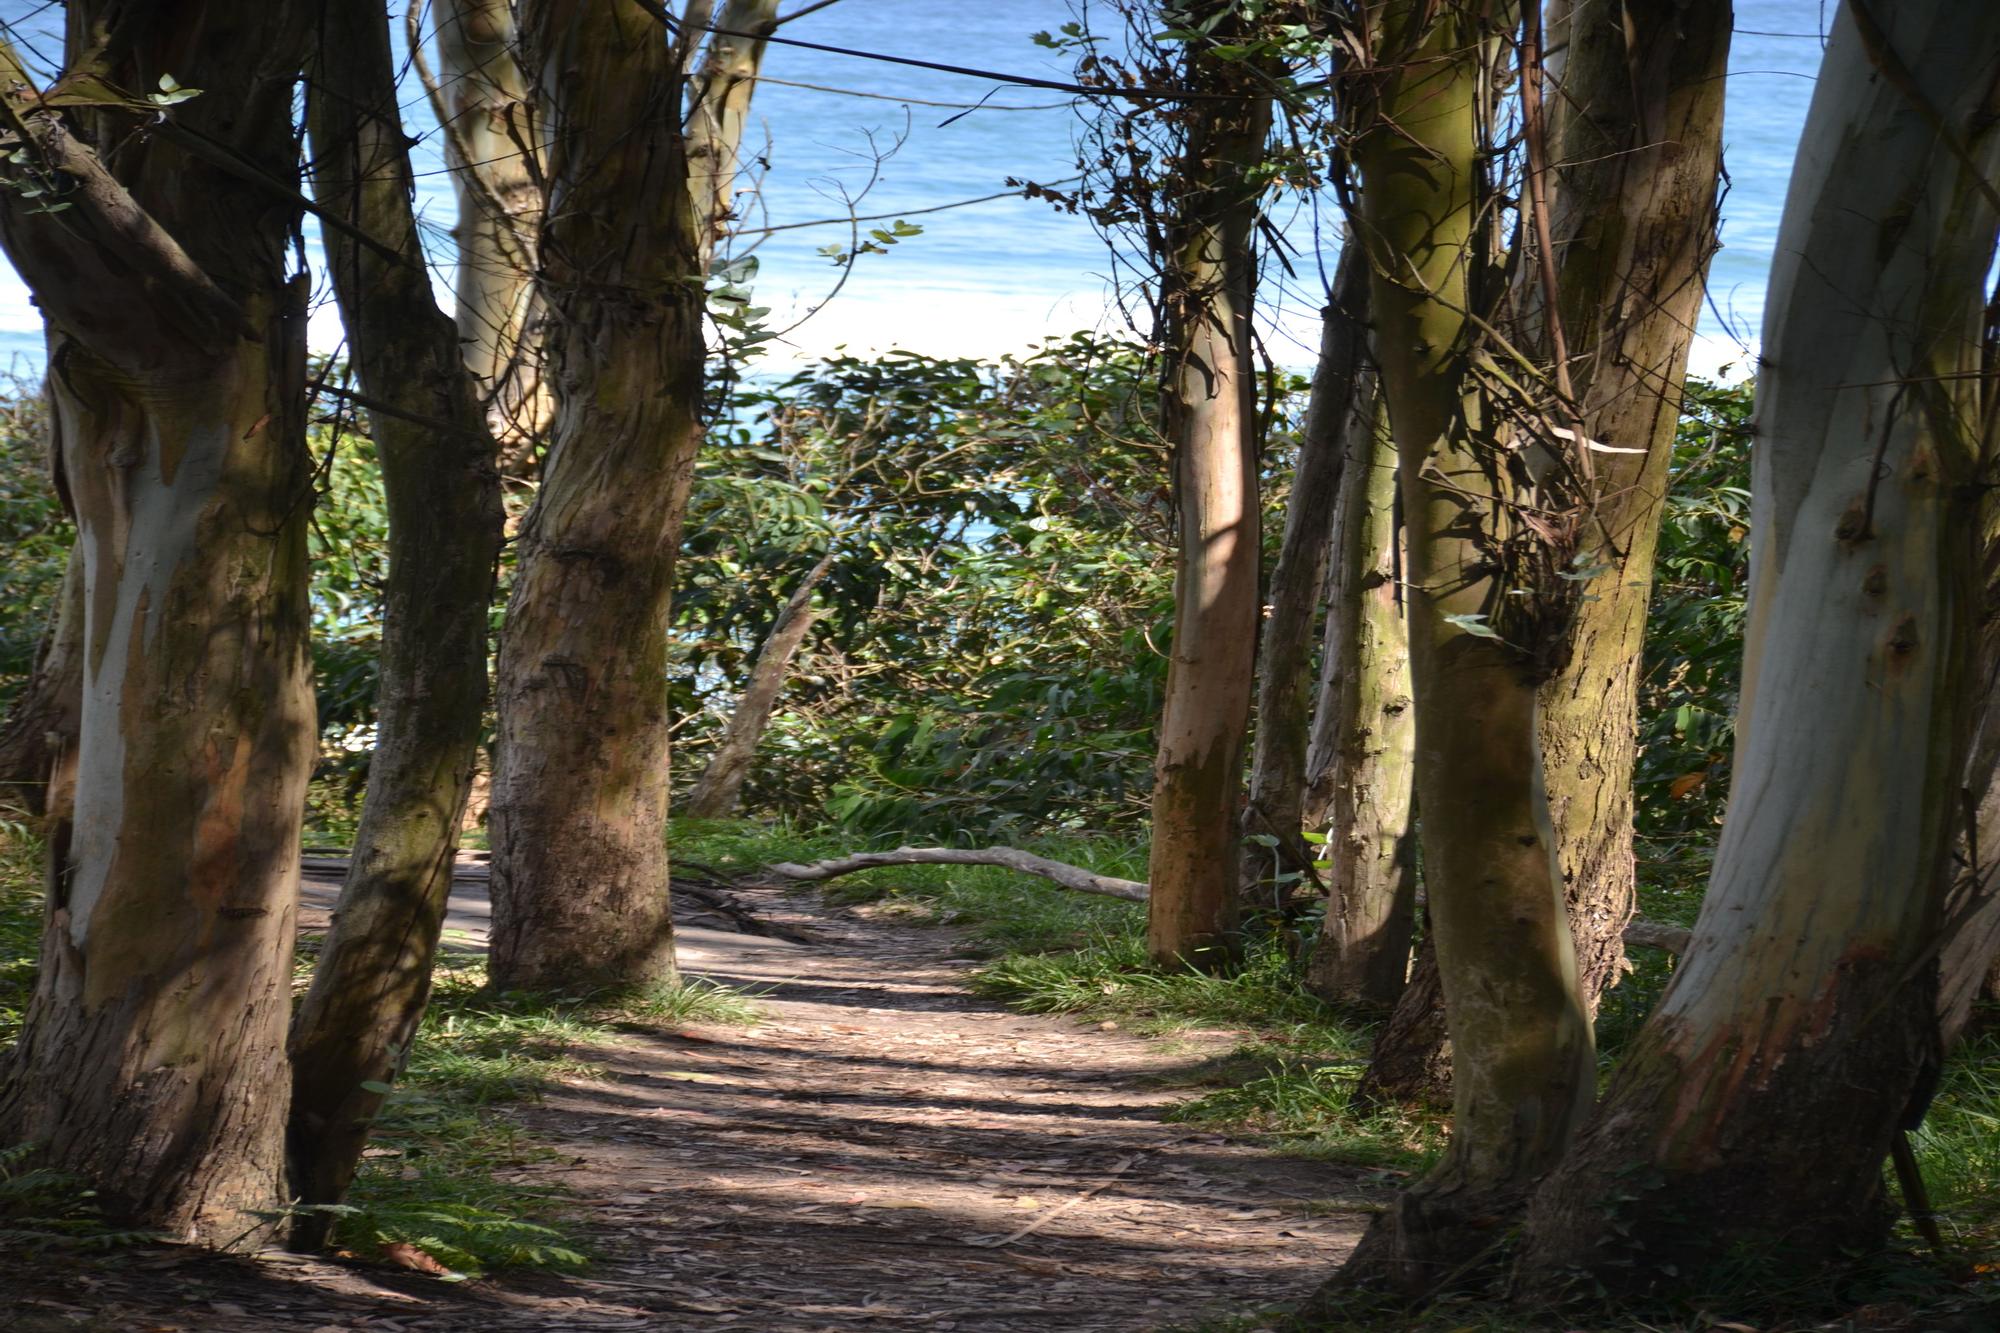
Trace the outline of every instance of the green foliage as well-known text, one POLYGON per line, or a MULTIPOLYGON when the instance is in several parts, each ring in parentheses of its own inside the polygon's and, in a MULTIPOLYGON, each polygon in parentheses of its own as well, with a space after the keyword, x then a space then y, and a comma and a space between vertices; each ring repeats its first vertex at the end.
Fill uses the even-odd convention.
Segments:
POLYGON ((696 481, 676 610, 683 658, 674 680, 677 711, 690 718, 677 770, 693 778, 785 594, 832 543, 838 556, 819 593, 822 615, 746 794, 749 809, 830 813, 854 833, 991 839, 1058 825, 1132 825, 1143 810, 1164 659, 1154 650, 1170 617, 1164 454, 1150 424, 1155 391, 1144 357, 1130 346, 1081 337, 991 364, 896 353, 874 360, 837 356, 775 386, 738 393, 730 427, 713 432, 696 481))
POLYGON ((0 1147, 0 1249, 39 1250, 57 1247, 76 1248, 107 1248, 157 1239, 153 1234, 109 1227, 96 1206, 96 1192, 81 1179, 34 1163, 34 1145, 20 1144, 0 1147))
POLYGON ((42 844, 23 823, 0 817, 0 1054, 4 1054, 18 1036, 35 980, 43 913, 42 870, 42 844))
POLYGON ((73 528, 57 497, 49 476, 46 414, 39 388, 16 379, 0 379, 0 549, 7 553, 0 565, 0 710, 4 710, 32 673, 37 652, 53 611, 73 537, 73 528))

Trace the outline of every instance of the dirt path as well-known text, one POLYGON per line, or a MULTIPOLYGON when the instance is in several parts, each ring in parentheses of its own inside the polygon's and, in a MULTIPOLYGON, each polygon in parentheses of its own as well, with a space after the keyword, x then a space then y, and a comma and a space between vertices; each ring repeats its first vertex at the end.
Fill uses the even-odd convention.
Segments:
POLYGON ((749 1329, 1136 1330, 1183 1326, 1300 1296, 1353 1244, 1360 1220, 1348 1212, 1321 1216, 1325 1201, 1357 1193, 1351 1169, 1282 1158, 1162 1119, 1177 1096, 1158 1081, 1204 1054, 1061 1020, 1020 1016, 967 994, 951 933, 824 907, 815 896, 767 890, 742 894, 761 918, 812 936, 811 944, 739 934, 689 922, 682 931, 685 970, 759 993, 757 1026, 633 1032, 614 1048, 592 1052, 603 1076, 566 1083, 515 1115, 562 1158, 520 1173, 582 1197, 582 1230, 600 1259, 585 1276, 496 1279, 464 1285, 286 1256, 232 1262, 143 1250, 96 1276, 101 1296, 87 1305, 76 1285, 11 1308, 17 1328, 389 1330, 393 1333, 508 1333, 540 1329, 749 1329))

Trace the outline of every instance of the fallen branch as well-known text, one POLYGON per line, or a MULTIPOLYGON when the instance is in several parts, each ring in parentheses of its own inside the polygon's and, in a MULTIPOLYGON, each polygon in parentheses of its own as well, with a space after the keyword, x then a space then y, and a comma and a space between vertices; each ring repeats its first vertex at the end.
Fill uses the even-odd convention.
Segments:
MULTIPOLYGON (((1067 889, 1143 903, 1149 894, 1146 883, 1099 875, 1078 867, 1011 848, 958 849, 904 847, 891 851, 863 852, 806 864, 776 863, 766 869, 786 879, 817 882, 873 868, 890 866, 939 864, 998 866, 1041 877, 1067 889)), ((1627 945, 1657 949, 1677 955, 1686 951, 1692 931, 1685 927, 1634 918, 1624 929, 1623 938, 1627 945)))
POLYGON ((1147 887, 1144 883, 1100 875, 1077 867, 1011 848, 960 849, 903 847, 892 851, 864 852, 808 864, 780 863, 767 867, 771 872, 792 880, 821 881, 868 869, 887 866, 937 864, 997 866, 1044 878, 1070 890, 1138 902, 1147 900, 1147 887))

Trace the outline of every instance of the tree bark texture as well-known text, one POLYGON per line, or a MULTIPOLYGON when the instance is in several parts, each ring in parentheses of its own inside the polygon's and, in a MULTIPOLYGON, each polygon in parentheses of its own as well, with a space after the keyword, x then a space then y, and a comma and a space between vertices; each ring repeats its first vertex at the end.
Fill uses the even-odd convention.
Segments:
POLYGON ((1279 556, 1272 577, 1257 659, 1256 721, 1248 798, 1242 822, 1245 839, 1262 835, 1278 839, 1275 847, 1246 841, 1242 882, 1246 901, 1273 911, 1294 895, 1273 873, 1309 877, 1315 856, 1303 839, 1307 755, 1313 697, 1312 651, 1335 524, 1335 513, 1365 353, 1366 265, 1355 246, 1342 254, 1329 304, 1322 314, 1322 342, 1300 442, 1279 556))
POLYGON ((1558 281, 1558 304, 1579 420, 1590 438, 1621 452, 1595 452, 1593 511, 1579 559, 1584 577, 1568 665, 1539 692, 1543 765, 1583 995, 1593 1015, 1602 992, 1626 970, 1621 933, 1636 908, 1632 781, 1637 749, 1637 692, 1654 557, 1689 348, 1714 248, 1725 78, 1732 19, 1730 0, 1646 0, 1616 9, 1582 0, 1550 32, 1550 47, 1564 51, 1549 101, 1550 223, 1558 281))
POLYGON ((2000 67, 2000 9, 1959 0, 1921 0, 1892 7, 1848 4, 1838 11, 1806 124, 1776 247, 1759 377, 1749 621, 1732 795, 1708 893, 1687 954, 1573 1152, 1535 1195, 1521 1257, 1529 1281, 1586 1269, 1608 1284, 1640 1285, 1664 1263, 1692 1272, 1746 1247, 1822 1261, 1846 1248, 1876 1245, 1887 1230, 1880 1169, 1893 1137, 1920 1113, 1938 1062, 1935 950, 1949 834, 1959 811, 1977 618, 1978 312, 1999 218, 1991 183, 2000 167, 1994 70, 2000 67))
POLYGON ((497 689, 499 722, 490 821, 494 849, 492 979, 500 987, 542 990, 633 986, 669 979, 674 972, 665 835, 668 795, 667 623, 674 567, 700 426, 703 357, 701 273, 680 116, 682 76, 651 13, 631 0, 580 7, 537 0, 520 10, 524 45, 550 138, 548 219, 543 238, 541 282, 550 317, 549 364, 558 407, 541 489, 521 532, 518 569, 500 652, 497 689))
POLYGON ((29 681, 0 725, 0 805, 10 805, 54 822, 67 822, 81 712, 84 614, 84 563, 82 546, 72 547, 53 613, 29 681))
MULTIPOLYGON (((306 101, 318 205, 385 248, 377 249, 334 227, 324 229, 328 267, 345 324, 350 364, 368 398, 386 406, 370 415, 389 510, 390 564, 383 587, 384 629, 376 710, 378 733, 359 830, 332 924, 292 1029, 293 1095, 289 1141, 293 1191, 308 1204, 337 1203, 345 1193, 383 1098, 413 1039, 424 1009, 487 698, 487 632, 503 518, 492 441, 450 317, 435 304, 412 205, 413 186, 386 23, 373 0, 332 0, 323 12, 306 101)), ((301 1242, 323 1239, 325 1213, 306 1217, 301 1242)))
POLYGON ((690 189, 696 213, 700 265, 707 272, 716 247, 729 233, 734 220, 733 201, 737 180, 745 170, 740 148, 757 75, 767 45, 762 36, 775 28, 778 0, 725 0, 715 27, 726 30, 711 35, 697 75, 691 80, 687 126, 690 189))
MULTIPOLYGON (((1306 975, 1307 986, 1328 1002, 1383 1007, 1395 1004, 1405 989, 1415 913, 1416 832, 1413 820, 1415 719, 1408 679, 1408 643, 1396 509, 1397 471, 1394 441, 1374 390, 1372 371, 1345 442, 1349 455, 1337 504, 1334 566, 1326 602, 1326 627, 1305 814, 1310 825, 1325 830, 1327 907, 1306 975)), ((1391 1050, 1402 1037, 1392 1029, 1378 1039, 1377 1050, 1391 1050)))
MULTIPOLYGON (((1241 99, 1192 101, 1162 275, 1168 360, 1161 421, 1174 451, 1174 491, 1179 513, 1174 628, 1155 767, 1149 878, 1148 951, 1160 965, 1219 967, 1237 953, 1237 836, 1245 739, 1254 683, 1260 553, 1255 394, 1251 317, 1255 280, 1252 235, 1258 213, 1258 188, 1249 175, 1261 158, 1272 112, 1263 88, 1244 66, 1197 53, 1189 55, 1188 86, 1204 93, 1235 92, 1241 99)), ((1224 13, 1218 41, 1238 19, 1224 13)))
POLYGON ((1470 7, 1398 0, 1379 9, 1372 105, 1363 109, 1351 152, 1362 181, 1357 232, 1370 251, 1377 360, 1399 455, 1408 562, 1412 678, 1417 709, 1415 775, 1430 913, 1454 1051, 1454 1135, 1446 1159, 1372 1226, 1344 1272, 1343 1280, 1422 1290, 1491 1243, 1489 1217, 1557 1159, 1590 1103, 1595 1063, 1557 871, 1537 738, 1537 665, 1513 642, 1507 584, 1492 554, 1514 538, 1515 504, 1500 445, 1468 363, 1479 334, 1471 313, 1478 299, 1481 84, 1487 38, 1470 7))
POLYGON ((299 829, 315 734, 307 645, 305 532, 312 501, 304 406, 305 279, 288 275, 286 249, 300 210, 268 182, 296 183, 299 157, 289 115, 304 33, 294 6, 190 1, 157 5, 73 4, 68 9, 70 70, 42 96, 4 46, 0 61, 15 136, 0 197, 0 239, 51 323, 53 402, 84 567, 82 694, 73 828, 58 839, 37 984, 0 1099, 0 1140, 36 1142, 48 1163, 88 1178, 112 1217, 220 1248, 255 1246, 280 1203, 288 1081, 284 1046, 297 898, 299 829), (158 119, 143 98, 65 118, 69 81, 91 74, 112 89, 152 90, 165 73, 205 92, 136 137, 133 118, 158 119), (30 180, 68 207, 51 214, 20 189, 30 180))
POLYGON ((745 689, 733 709, 720 741, 686 800, 683 812, 696 818, 724 818, 736 812, 743 784, 752 768, 758 746, 786 682, 790 667, 817 618, 811 602, 816 588, 832 567, 836 552, 830 549, 794 590, 756 654, 745 689))
MULTIPOLYGON (((534 283, 543 201, 538 179, 544 132, 516 54, 515 24, 510 0, 438 0, 437 36, 442 78, 435 97, 437 114, 445 130, 445 155, 457 200, 455 314, 465 362, 481 386, 491 427, 513 472, 527 470, 548 426, 553 404, 543 378, 542 316, 537 306, 534 283)), ((411 31, 411 48, 421 50, 421 32, 411 31)))

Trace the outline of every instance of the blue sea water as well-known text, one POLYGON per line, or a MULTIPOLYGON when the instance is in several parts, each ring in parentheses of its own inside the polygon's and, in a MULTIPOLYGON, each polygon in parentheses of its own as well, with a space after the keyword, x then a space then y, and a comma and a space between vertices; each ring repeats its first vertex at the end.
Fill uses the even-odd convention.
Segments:
MULTIPOLYGON (((1006 190, 1008 178, 1054 181, 1074 174, 1073 137, 1087 111, 1058 93, 812 49, 773 45, 753 108, 751 146, 765 165, 743 201, 747 228, 787 227, 738 244, 758 258, 757 297, 781 329, 803 319, 774 349, 772 360, 900 346, 940 355, 996 355, 1082 328, 1122 328, 1107 248, 1085 220, 1018 197, 924 212, 1006 190), (841 272, 818 248, 849 242, 849 213, 905 218, 924 230, 880 255, 863 255, 832 300, 841 272)), ((1695 365, 1706 372, 1744 359, 1761 319, 1764 285, 1789 169, 1830 15, 1824 0, 1738 0, 1727 97, 1726 160, 1731 182, 1695 365)), ((1058 80, 1069 78, 1068 60, 1031 40, 1073 18, 1070 0, 842 0, 783 28, 782 36, 826 45, 1058 80)), ((1332 270, 1331 256, 1313 254, 1311 218, 1290 221, 1286 233, 1303 249, 1273 311, 1268 336, 1274 355, 1292 365, 1310 361, 1320 268, 1332 270)), ((455 211, 434 128, 418 90, 411 88, 405 116, 418 139, 419 206, 435 233, 448 227, 455 211)), ((39 319, 19 279, 0 265, 0 363, 41 361, 39 319)), ((0 18, 46 36, 52 8, 39 0, 0 0, 0 18)), ((316 345, 337 345, 339 326, 327 302, 313 324, 316 345)), ((1329 214, 1321 230, 1330 248, 1337 233, 1329 214)), ((440 294, 450 288, 440 252, 440 294)))

